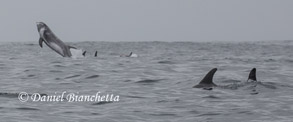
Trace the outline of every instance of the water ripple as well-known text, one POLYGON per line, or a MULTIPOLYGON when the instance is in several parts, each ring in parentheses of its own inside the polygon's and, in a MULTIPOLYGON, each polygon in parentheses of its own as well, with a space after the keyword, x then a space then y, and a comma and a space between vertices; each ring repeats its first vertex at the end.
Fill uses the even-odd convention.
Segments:
POLYGON ((98 75, 91 75, 93 76, 89 76, 84 79, 91 79, 98 78, 100 76, 98 75))
POLYGON ((114 102, 110 102, 102 101, 103 102, 98 102, 91 105, 103 105, 112 103, 114 102))
POLYGON ((82 75, 73 75, 71 76, 66 77, 63 79, 68 79, 75 78, 80 76, 82 75))
POLYGON ((156 83, 162 80, 163 79, 152 80, 154 79, 144 79, 146 80, 141 80, 136 82, 136 83, 149 84, 156 83))
POLYGON ((26 110, 33 111, 37 111, 41 109, 27 107, 20 107, 15 109, 21 110, 28 111, 26 110))

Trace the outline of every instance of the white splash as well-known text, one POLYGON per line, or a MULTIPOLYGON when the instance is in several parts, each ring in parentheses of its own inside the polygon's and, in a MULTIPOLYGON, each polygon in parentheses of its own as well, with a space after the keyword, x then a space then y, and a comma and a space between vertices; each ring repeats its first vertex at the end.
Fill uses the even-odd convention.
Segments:
POLYGON ((70 48, 71 54, 73 55, 70 57, 75 59, 78 58, 84 58, 83 54, 82 56, 83 50, 81 49, 76 49, 70 48))
POLYGON ((133 53, 131 54, 133 55, 128 56, 134 58, 138 57, 138 55, 133 53))

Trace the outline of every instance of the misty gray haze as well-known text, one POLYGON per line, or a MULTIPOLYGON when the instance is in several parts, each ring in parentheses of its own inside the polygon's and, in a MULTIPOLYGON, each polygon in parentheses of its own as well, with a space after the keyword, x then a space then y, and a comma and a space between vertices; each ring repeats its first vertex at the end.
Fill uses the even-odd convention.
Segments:
POLYGON ((292 9, 293 0, 211 0, 207 1, 203 0, 111 0, 53 0, 48 1, 40 0, 7 0, 0 3, 0 34, 0 41, 38 41, 39 37, 36 28, 36 22, 41 21, 45 22, 59 38, 65 42, 78 41, 213 41, 217 40, 224 41, 247 41, 270 40, 293 40, 293 23, 292 9))

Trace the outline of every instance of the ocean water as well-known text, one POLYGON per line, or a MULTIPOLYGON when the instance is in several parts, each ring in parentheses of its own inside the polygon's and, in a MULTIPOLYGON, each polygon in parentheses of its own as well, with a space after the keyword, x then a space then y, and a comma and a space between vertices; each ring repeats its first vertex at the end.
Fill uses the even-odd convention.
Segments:
MULTIPOLYGON (((256 122, 260 121, 285 122, 293 121, 293 41, 234 42, 80 42, 68 44, 88 51, 85 58, 63 58, 46 46, 40 48, 37 42, 0 42, 0 76, 1 80, 0 91, 0 115, 1 121, 49 121, 65 121, 134 122, 196 122, 256 122), (214 77, 215 84, 231 87, 208 90, 193 88, 205 75, 211 68, 219 68, 214 77), (117 101, 86 101, 78 100, 70 102, 67 98, 69 94, 78 96, 97 95, 97 92, 101 96, 114 95, 117 101), (26 92, 30 96, 40 94, 44 96, 59 96, 64 93, 61 101, 34 100, 29 97, 27 102, 19 101, 20 92, 26 92), (246 81, 250 70, 255 67, 257 71, 257 78, 260 83, 243 85, 246 81), (119 57, 123 54, 127 54, 131 52, 138 54, 138 58, 119 57), (98 57, 93 56, 97 49, 98 57)), ((22 99, 27 98, 23 95, 22 99)))

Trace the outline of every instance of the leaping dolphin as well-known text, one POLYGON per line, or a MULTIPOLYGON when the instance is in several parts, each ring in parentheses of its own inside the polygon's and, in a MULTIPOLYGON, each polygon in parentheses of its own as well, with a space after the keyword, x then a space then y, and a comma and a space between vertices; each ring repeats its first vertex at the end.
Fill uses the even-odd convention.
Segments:
POLYGON ((71 57, 72 55, 70 49, 71 48, 76 49, 75 47, 69 46, 67 45, 58 38, 45 23, 41 22, 37 22, 37 28, 40 36, 39 41, 40 48, 41 47, 43 47, 42 44, 44 41, 46 45, 59 54, 64 57, 71 57))
MULTIPOLYGON (((200 83, 192 87, 195 88, 203 88, 207 90, 211 90, 213 87, 217 87, 219 85, 216 85, 213 81, 213 77, 215 73, 217 70, 217 68, 213 68, 213 69, 209 71, 206 75, 200 82, 200 83)), ((253 68, 250 72, 248 78, 248 80, 246 81, 254 82, 258 81, 256 79, 256 68, 253 68)), ((223 86, 219 86, 224 88, 226 87, 223 86)))

